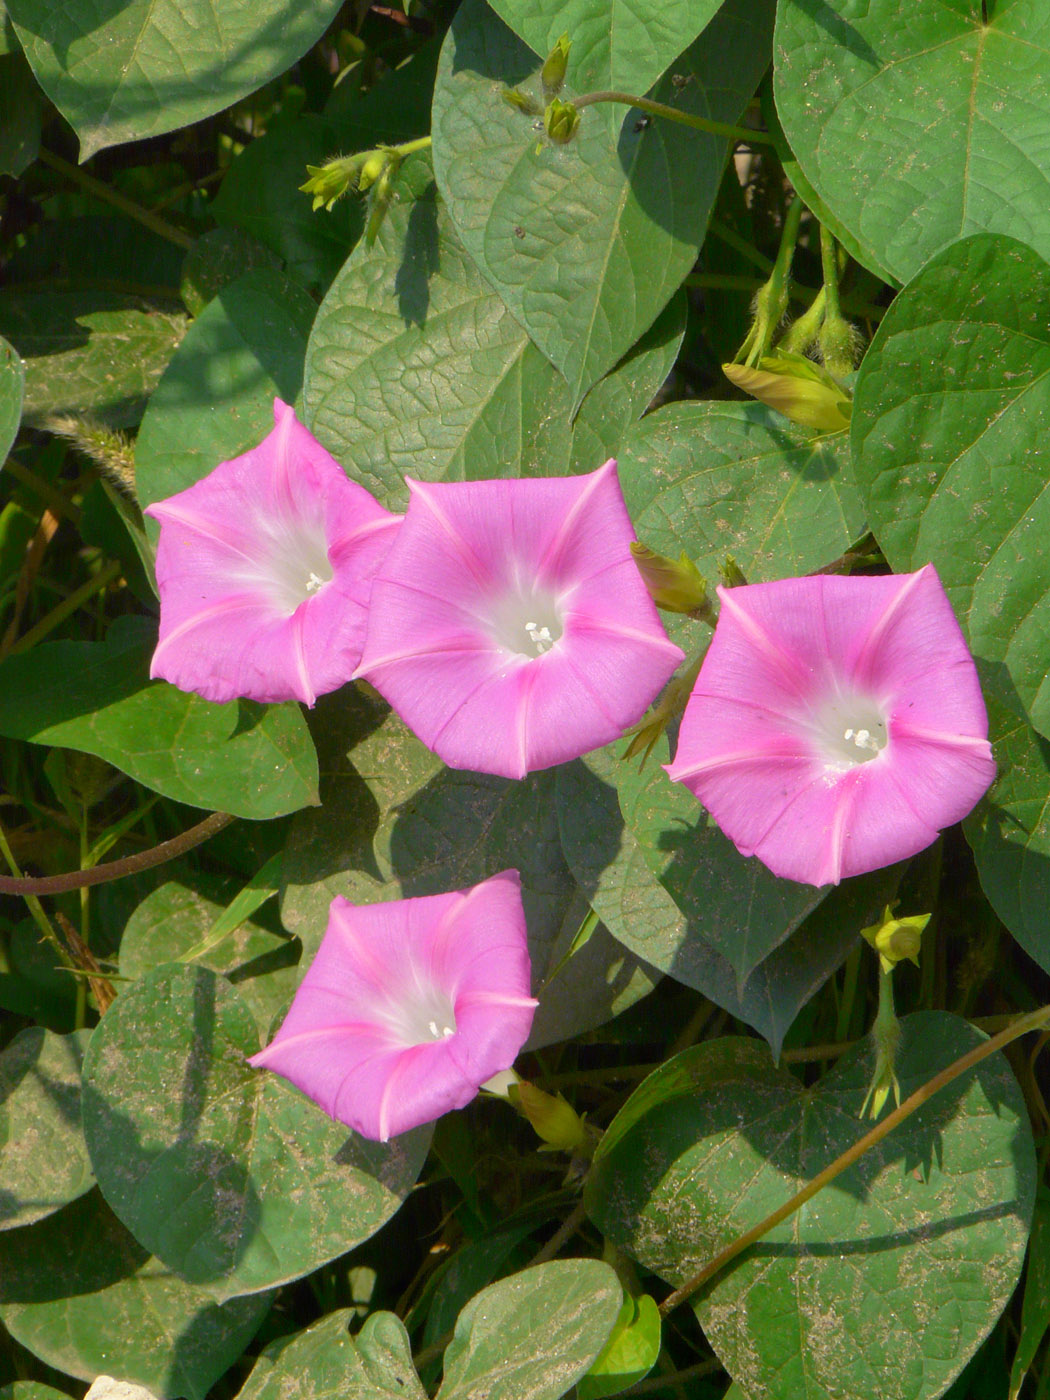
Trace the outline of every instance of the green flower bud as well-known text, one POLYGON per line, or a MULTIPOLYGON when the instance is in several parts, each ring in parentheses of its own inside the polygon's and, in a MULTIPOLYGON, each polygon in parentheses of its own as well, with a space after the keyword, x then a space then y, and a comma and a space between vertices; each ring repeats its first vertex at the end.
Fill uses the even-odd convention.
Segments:
POLYGON ((308 179, 299 189, 313 196, 313 211, 323 207, 330 211, 336 202, 351 189, 356 189, 364 160, 373 153, 368 152, 347 157, 337 157, 319 167, 307 165, 308 179))
POLYGON ((838 432, 850 425, 851 402, 846 392, 828 372, 805 357, 788 352, 779 351, 761 358, 756 368, 738 364, 723 364, 723 371, 729 380, 750 395, 795 422, 823 433, 838 432))
POLYGON ((580 121, 580 114, 570 102, 565 102, 556 97, 548 105, 544 113, 544 128, 549 139, 556 144, 566 144, 574 137, 580 121))
POLYGON ((727 555, 724 560, 719 566, 719 574, 722 585, 728 588, 744 586, 748 583, 745 575, 733 556, 727 555))
POLYGON ((524 1079, 509 1087, 509 1096, 512 1103, 527 1118, 542 1141, 541 1151, 562 1151, 571 1156, 588 1158, 593 1154, 594 1144, 593 1133, 562 1095, 550 1095, 524 1079))
POLYGON ((517 89, 503 88, 501 92, 501 96, 504 102, 527 116, 538 116, 542 110, 538 102, 533 98, 517 89))
POLYGON ((366 153, 358 178, 357 187, 360 193, 370 188, 385 172, 391 159, 386 151, 375 151, 366 153))
POLYGON ((694 564, 683 551, 678 561, 657 553, 639 541, 633 541, 630 547, 632 555, 656 607, 669 611, 697 617, 706 607, 706 582, 694 564))
POLYGON ((568 33, 563 33, 553 47, 543 65, 541 72, 541 81, 544 93, 548 100, 557 96, 560 92, 564 83, 571 42, 568 33))

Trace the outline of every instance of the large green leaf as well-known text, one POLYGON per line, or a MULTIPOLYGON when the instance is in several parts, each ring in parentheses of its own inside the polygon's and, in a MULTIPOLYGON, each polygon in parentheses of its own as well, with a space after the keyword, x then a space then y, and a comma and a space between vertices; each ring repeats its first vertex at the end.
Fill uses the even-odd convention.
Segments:
POLYGON ((102 643, 65 641, 46 643, 0 662, 0 735, 52 746, 62 746, 97 755, 150 788, 188 804, 257 819, 281 815, 316 801, 317 781, 316 757, 302 713, 296 704, 264 706, 243 700, 216 705, 161 681, 149 681, 149 664, 156 637, 151 624, 143 618, 118 619, 102 643))
POLYGON ((722 0, 558 0, 493 0, 493 10, 543 59, 564 32, 572 39, 567 76, 577 91, 614 88, 636 95, 644 94, 708 24, 718 10, 722 0))
POLYGON ((617 1275, 609 1265, 596 1260, 574 1259, 547 1263, 519 1272, 484 1289, 462 1310, 444 1357, 444 1377, 437 1400, 519 1400, 559 1400, 588 1368, 611 1333, 624 1297, 617 1275))
POLYGON ((21 419, 25 373, 21 357, 7 341, 0 337, 0 467, 17 434, 21 419))
POLYGON ((677 298, 622 363, 592 389, 573 425, 568 387, 512 317, 469 259, 439 199, 425 160, 413 160, 405 167, 402 202, 391 209, 372 248, 361 246, 350 256, 317 314, 307 354, 305 394, 308 425, 353 475, 391 509, 403 510, 407 500, 406 473, 423 480, 492 478, 594 469, 615 452, 619 435, 646 407, 672 366, 684 329, 684 303, 677 298))
POLYGON ((540 1001, 529 1044, 535 1045, 563 1039, 601 1024, 645 995, 653 986, 653 974, 600 927, 580 951, 555 973, 588 911, 562 853, 554 796, 554 774, 547 770, 519 782, 446 768, 385 708, 349 691, 317 713, 329 734, 322 760, 326 777, 321 808, 296 817, 285 857, 286 888, 282 908, 284 926, 301 937, 308 957, 315 950, 326 927, 329 903, 336 894, 362 904, 463 889, 511 866, 520 870, 535 994, 540 1001))
POLYGON ((1030 1241, 1025 1281, 1020 1335, 1010 1374, 1010 1400, 1016 1400, 1026 1375, 1030 1369, 1050 1325, 1050 1214, 1050 1196, 1043 1187, 1037 1197, 1030 1241))
POLYGON ((94 1033, 84 1065, 84 1128, 96 1176, 109 1204, 136 1237, 176 1273, 221 1300, 264 1289, 301 1276, 370 1237, 396 1211, 419 1175, 430 1139, 430 1128, 417 1129, 382 1146, 353 1135, 277 1075, 250 1067, 245 1058, 260 1048, 260 1032, 246 1003, 227 980, 199 967, 169 964, 146 974, 118 998, 94 1033))
POLYGON ((725 555, 732 554, 751 582, 807 573, 835 560, 863 531, 863 507, 848 475, 846 435, 818 436, 758 404, 682 402, 668 405, 650 414, 626 433, 619 452, 621 480, 639 537, 651 547, 677 558, 683 548, 713 583, 725 555))
MULTIPOLYGON (((438 183, 466 248, 517 319, 567 379, 574 407, 652 323, 694 262, 718 188, 725 159, 725 140, 658 120, 644 123, 618 109, 586 109, 574 140, 557 149, 537 139, 532 122, 499 98, 500 86, 523 84, 538 67, 537 58, 481 0, 469 0, 459 8, 443 49, 433 104, 434 165, 438 183)), ((769 7, 761 0, 728 0, 704 34, 676 64, 676 75, 657 87, 657 98, 718 121, 738 118, 768 62, 769 7)))
POLYGON ((426 160, 411 160, 402 174, 404 200, 387 215, 373 248, 361 244, 348 260, 318 312, 307 355, 305 392, 307 424, 353 475, 391 509, 403 510, 407 501, 406 473, 425 480, 491 477, 565 471, 570 441, 567 394, 557 375, 482 277, 464 250, 438 197, 426 160))
POLYGON ((372 1313, 355 1337, 350 1334, 351 1311, 345 1310, 332 1313, 291 1339, 281 1338, 265 1350, 238 1395, 237 1400, 286 1400, 291 1389, 300 1400, 426 1400, 411 1358, 411 1345, 403 1323, 396 1315, 386 1312, 372 1313))
MULTIPOLYGON (((1012 1294, 1023 1260, 1034 1196, 1034 1150, 1024 1100, 1005 1059, 997 1055, 950 1085, 779 1227, 769 1232, 692 1303, 708 1340, 744 1392, 777 1400, 846 1400, 877 1395, 926 1400, 941 1395, 991 1329, 1012 1294)), ((727 1040, 696 1047, 660 1068, 630 1099, 600 1145, 585 1193, 587 1208, 605 1234, 666 1280, 680 1285, 741 1232, 755 1224, 860 1137, 867 1126, 857 1116, 875 1060, 870 1041, 848 1053, 825 1079, 809 1089, 773 1063, 754 1041, 727 1040)), ((906 1017, 897 1067, 904 1095, 982 1040, 972 1027, 942 1012, 906 1017)))
POLYGON ((80 1081, 83 1052, 90 1032, 82 1031, 60 1037, 38 1026, 21 1031, 0 1054, 0 1231, 26 1225, 44 1218, 92 1188, 94 1180, 82 1134, 80 1116, 80 1081))
POLYGON ((967 631, 975 654, 989 664, 981 669, 984 683, 1019 712, 1027 711, 1040 732, 1050 733, 1050 561, 1050 329, 1043 309, 1050 299, 1050 266, 1028 247, 1001 237, 980 235, 956 244, 933 259, 893 303, 866 355, 857 381, 852 434, 855 479, 865 499, 872 527, 892 568, 903 571, 933 562, 967 631))
POLYGON ((801 1008, 835 971, 857 939, 860 928, 872 923, 895 892, 896 869, 849 881, 830 893, 796 928, 749 972, 742 983, 731 959, 685 915, 649 865, 640 841, 622 817, 617 789, 625 765, 608 748, 558 770, 557 801, 563 846, 571 870, 598 914, 615 938, 646 962, 701 993, 755 1029, 769 1042, 774 1057, 779 1055, 785 1034, 801 1008))
POLYGON ((193 124, 227 107, 283 72, 319 39, 339 10, 339 0, 300 0, 291 8, 284 0, 255 0, 249 7, 237 0, 127 0, 99 5, 96 0, 66 0, 58 6, 47 0, 7 0, 8 13, 41 86, 78 133, 82 160, 108 146, 157 135, 193 124))
POLYGON ((964 829, 975 856, 981 887, 1001 920, 1029 955, 1050 972, 1050 922, 1046 919, 1050 901, 1050 743, 1007 708, 993 698, 989 702, 990 731, 999 777, 987 796, 966 820, 964 829))
POLYGON ((142 506, 187 488, 223 461, 250 449, 273 428, 273 397, 293 403, 301 389, 306 340, 316 307, 303 288, 279 272, 262 268, 250 271, 221 289, 191 326, 151 398, 136 443, 136 484, 142 506))
MULTIPOLYGON (((197 875, 159 885, 131 912, 120 941, 120 976, 133 980, 165 962, 186 960, 185 955, 208 938, 227 905, 218 899, 217 883, 197 875)), ((300 976, 297 965, 302 950, 297 940, 288 938, 250 918, 206 953, 192 960, 224 976, 237 987, 254 1016, 262 1034, 267 1035, 275 1017, 289 1005, 300 976)))
POLYGON ((41 1359, 69 1375, 92 1381, 101 1373, 116 1372, 124 1380, 144 1385, 162 1400, 203 1400, 213 1384, 242 1353, 271 1305, 272 1293, 236 1298, 220 1306, 203 1291, 176 1278, 122 1226, 97 1191, 93 1191, 40 1223, 0 1234, 0 1318, 10 1334, 41 1359))
POLYGON ((90 285, 56 288, 40 285, 7 287, 0 303, 0 331, 25 359, 25 420, 36 427, 56 414, 89 414, 115 427, 132 426, 139 422, 148 398, 186 330, 186 317, 173 309, 155 309, 142 298, 90 285))
POLYGON ((879 266, 905 281, 933 254, 956 239, 984 230, 1022 239, 1050 259, 1050 154, 1043 134, 1050 119, 1050 10, 1039 0, 990 5, 981 0, 878 0, 869 3, 831 6, 811 0, 783 0, 778 9, 774 72, 777 107, 786 135, 808 181, 879 266))
POLYGON ((671 783, 660 765, 668 761, 667 742, 662 738, 644 768, 624 763, 617 786, 625 823, 637 840, 643 856, 686 919, 686 941, 698 940, 714 948, 736 973, 738 998, 752 971, 789 937, 823 900, 828 890, 776 878, 756 857, 743 858, 681 783, 671 783))

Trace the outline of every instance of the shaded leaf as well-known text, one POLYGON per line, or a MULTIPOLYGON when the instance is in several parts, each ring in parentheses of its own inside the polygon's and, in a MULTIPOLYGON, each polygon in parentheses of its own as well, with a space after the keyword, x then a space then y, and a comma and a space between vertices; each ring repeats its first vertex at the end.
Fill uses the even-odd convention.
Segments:
POLYGON ((426 1400, 412 1363, 410 1341, 401 1320, 390 1312, 372 1313, 354 1338, 348 1331, 353 1312, 345 1310, 329 1314, 293 1338, 280 1338, 261 1355, 236 1400, 286 1400, 291 1389, 302 1400, 426 1400))
POLYGON ((147 676, 155 639, 152 625, 143 618, 118 619, 103 642, 52 641, 0 662, 0 735, 93 753, 152 789, 192 805, 256 819, 280 815, 316 801, 316 757, 300 708, 294 704, 264 706, 243 700, 217 705, 147 676))
POLYGON ((116 1372, 124 1379, 147 1387, 162 1400, 200 1400, 251 1340, 271 1304, 272 1293, 234 1299, 220 1306, 204 1292, 180 1280, 142 1248, 107 1207, 98 1191, 93 1191, 42 1222, 0 1234, 0 1319, 11 1335, 42 1360, 72 1376, 91 1381, 101 1373, 116 1372))
POLYGON ((84 1126, 94 1170, 108 1202, 138 1239, 177 1274, 220 1300, 265 1289, 305 1274, 371 1236, 397 1210, 419 1174, 429 1142, 430 1128, 418 1129, 382 1145, 354 1136, 276 1074, 250 1067, 245 1058, 260 1048, 259 1030, 247 1006, 231 983, 201 967, 168 964, 144 975, 118 998, 94 1033, 84 1066, 84 1126))
MULTIPOLYGON (((707 1338, 742 1390, 779 1400, 853 1400, 857 1395, 902 1394, 921 1400, 941 1395, 990 1331, 1014 1289, 1024 1253, 1034 1196, 1033 1146, 1023 1097, 1001 1054, 955 1081, 781 1225, 772 1230, 692 1301, 707 1338)), ((868 1125, 857 1116, 874 1063, 870 1040, 850 1051, 821 1083, 806 1089, 753 1042, 734 1039, 694 1047, 662 1067, 630 1099, 600 1144, 584 1199, 602 1231, 666 1280, 680 1286, 726 1244, 770 1212, 861 1136, 868 1125)), ((944 1012, 905 1017, 897 1065, 903 1097, 983 1039, 973 1028, 944 1012)))
MULTIPOLYGON (((247 451, 272 430, 274 396, 292 404, 301 389, 306 340, 315 309, 307 292, 282 274, 269 269, 255 269, 222 288, 192 325, 151 399, 136 442, 136 486, 143 507, 189 487, 223 461, 247 451)), ((158 526, 150 520, 147 527, 155 539, 158 526)))
POLYGON ((21 419, 24 390, 24 367, 20 356, 9 343, 0 336, 0 466, 15 439, 21 419))
POLYGON ((227 107, 280 74, 318 40, 339 9, 339 0, 303 0, 290 10, 283 0, 257 0, 248 8, 234 0, 133 0, 101 7, 93 0, 67 0, 57 7, 46 0, 7 0, 8 13, 41 86, 78 134, 82 161, 105 147, 161 134, 191 124, 227 107))
POLYGON ((43 1218, 90 1190, 94 1183, 81 1126, 80 1101, 81 1062, 90 1032, 84 1030, 60 1037, 38 1026, 20 1032, 0 1054, 0 1231, 26 1225, 43 1218))

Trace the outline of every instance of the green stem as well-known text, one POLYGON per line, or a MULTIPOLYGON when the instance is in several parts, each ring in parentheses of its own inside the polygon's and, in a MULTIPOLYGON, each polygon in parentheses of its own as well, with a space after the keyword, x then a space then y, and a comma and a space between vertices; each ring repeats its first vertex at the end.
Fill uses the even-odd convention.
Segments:
POLYGON ((76 505, 48 482, 26 468, 13 457, 9 457, 3 465, 4 473, 14 478, 30 489, 58 517, 69 520, 75 526, 79 525, 80 511, 76 505))
MULTIPOLYGON (((46 942, 50 943, 63 966, 71 969, 74 965, 62 942, 54 930, 38 898, 32 893, 20 890, 11 892, 23 893, 31 914, 46 942)), ((15 860, 2 825, 0 823, 0 851, 15 880, 8 883, 22 882, 20 867, 15 860)))
POLYGON ((690 1297, 750 1246, 796 1212, 807 1202, 890 1134, 942 1089, 1007 1045, 1030 1031, 1041 1029, 1050 1021, 1050 1004, 1016 1019, 1013 1025, 953 1062, 914 1092, 885 1118, 813 1178, 787 1201, 750 1229, 736 1238, 681 1287, 673 1291, 660 1306, 660 1315, 665 1316, 690 1297))
POLYGON ((416 152, 428 149, 432 146, 432 136, 425 136, 395 146, 384 148, 397 153, 400 157, 404 158, 416 152))
POLYGON ((763 357, 768 354, 775 334, 787 306, 790 271, 795 251, 803 206, 802 201, 796 197, 787 210, 776 260, 768 279, 755 296, 756 313, 754 322, 735 360, 756 368, 763 357))
POLYGON ((574 99, 571 104, 577 111, 591 105, 606 102, 626 105, 706 133, 740 142, 773 145, 773 138, 764 133, 752 129, 719 122, 689 114, 669 105, 616 90, 599 90, 574 99))
POLYGON ((772 270, 773 262, 734 230, 713 217, 709 222, 708 228, 711 233, 727 246, 755 265, 760 271, 767 275, 772 270))
POLYGON ((130 199, 44 148, 39 149, 38 160, 86 192, 108 203, 168 241, 186 250, 194 246, 194 238, 130 199))
POLYGON ((825 319, 840 319, 842 314, 840 303, 838 255, 835 240, 823 222, 820 226, 820 247, 826 311, 825 319))
MULTIPOLYGON (((705 289, 756 292, 766 284, 760 279, 743 275, 723 274, 693 273, 684 278, 684 286, 705 289)), ((818 289, 793 281, 786 291, 789 298, 800 303, 808 303, 816 308, 822 318, 824 302, 823 289, 818 289)), ((854 302, 847 297, 841 303, 848 314, 862 317, 878 322, 885 314, 886 308, 866 302, 854 302)))
POLYGON ((672 1384, 680 1384, 712 1374, 722 1369, 721 1363, 713 1359, 707 1359, 680 1370, 644 1379, 629 1387, 621 1393, 624 1398, 639 1396, 656 1392, 672 1384))
POLYGON ((35 878, 22 877, 9 858, 8 863, 16 878, 0 877, 0 894, 22 895, 29 899, 41 895, 51 895, 104 883, 149 869, 184 854, 202 843, 234 821, 235 817, 222 813, 215 813, 180 835, 145 851, 91 868, 54 876, 35 878))
POLYGON ((15 655, 32 647, 93 596, 104 589, 121 574, 122 564, 112 560, 87 582, 67 597, 33 627, 19 638, 7 651, 6 655, 15 655))

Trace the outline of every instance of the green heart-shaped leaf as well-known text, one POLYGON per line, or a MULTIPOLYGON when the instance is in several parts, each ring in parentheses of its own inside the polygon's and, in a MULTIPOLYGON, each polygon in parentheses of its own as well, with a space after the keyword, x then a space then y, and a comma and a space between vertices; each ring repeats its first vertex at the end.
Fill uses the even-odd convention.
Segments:
MULTIPOLYGON (((983 1062, 937 1095, 786 1221, 764 1236, 692 1301, 706 1336, 743 1392, 776 1400, 854 1400, 858 1396, 891 1395, 926 1400, 941 1395, 984 1339, 1012 1294, 1023 1260, 1034 1196, 1033 1146, 1024 1099, 1002 1055, 983 1062)), ((642 1084, 613 1122, 598 1149, 584 1201, 602 1231, 664 1279, 680 1286, 731 1240, 763 1218, 862 1136, 867 1127, 857 1116, 874 1064, 870 1041, 847 1053, 829 1075, 808 1089, 753 1041, 730 1039, 704 1044, 673 1059, 642 1084)), ((981 1041, 979 1033, 957 1018, 933 1011, 905 1018, 896 1065, 904 1096, 981 1041)))
POLYGON ((418 1176, 429 1144, 430 1128, 417 1129, 381 1146, 353 1135, 275 1074, 251 1068, 245 1058, 260 1048, 260 1035, 251 1012, 232 984, 201 967, 169 964, 145 975, 118 998, 94 1033, 84 1067, 84 1128, 95 1172, 107 1201, 136 1237, 179 1275, 221 1300, 257 1291, 301 1276, 371 1236, 396 1211, 418 1176))
POLYGON ((876 0, 862 5, 834 6, 809 0, 781 0, 777 19, 774 78, 777 108, 787 137, 808 181, 864 248, 866 261, 904 282, 946 244, 981 230, 1023 239, 1050 258, 1050 152, 1042 135, 1050 119, 1050 12, 1040 0, 991 5, 976 0, 876 0))

